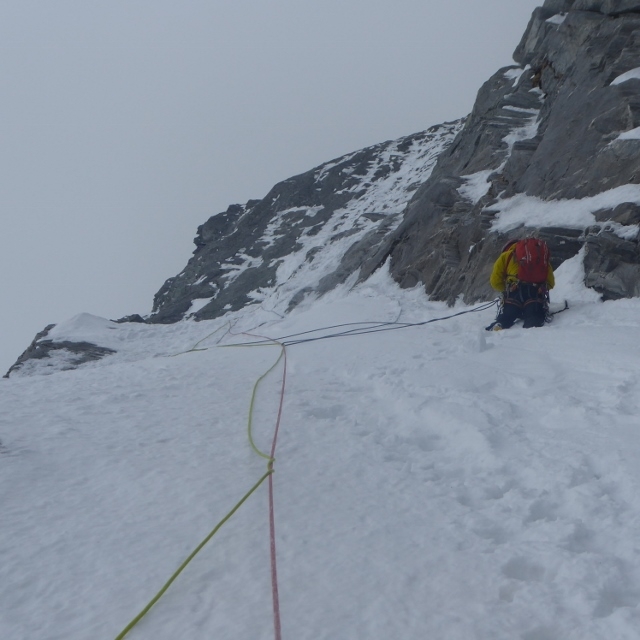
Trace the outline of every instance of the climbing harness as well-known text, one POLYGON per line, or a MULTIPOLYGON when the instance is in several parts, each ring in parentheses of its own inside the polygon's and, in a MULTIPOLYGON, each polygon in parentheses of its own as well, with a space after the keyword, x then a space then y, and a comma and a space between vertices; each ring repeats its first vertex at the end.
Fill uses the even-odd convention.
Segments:
MULTIPOLYGON (((545 290, 544 299, 539 301, 543 303, 545 311, 545 317, 544 322, 548 324, 552 322, 554 316, 569 309, 569 305, 566 299, 564 301, 564 306, 560 309, 553 311, 550 310, 550 303, 548 290, 545 290)), ((503 311, 506 300, 506 292, 502 296, 496 299, 498 306, 495 320, 489 325, 485 327, 487 331, 491 331, 498 323, 498 318, 503 311)), ((527 303, 523 303, 519 299, 519 301, 509 303, 522 305, 527 303)))

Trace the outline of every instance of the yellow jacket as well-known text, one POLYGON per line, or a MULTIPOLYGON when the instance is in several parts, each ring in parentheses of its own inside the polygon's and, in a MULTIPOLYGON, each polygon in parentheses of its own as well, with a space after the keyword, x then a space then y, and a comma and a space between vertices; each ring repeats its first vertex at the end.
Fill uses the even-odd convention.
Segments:
MULTIPOLYGON (((491 286, 496 290, 501 292, 505 290, 507 286, 518 282, 518 264, 513 255, 515 251, 515 244, 499 256, 494 265, 490 279, 491 286)), ((549 289, 553 288, 555 284, 555 280, 553 270, 549 263, 547 279, 546 283, 549 289)))

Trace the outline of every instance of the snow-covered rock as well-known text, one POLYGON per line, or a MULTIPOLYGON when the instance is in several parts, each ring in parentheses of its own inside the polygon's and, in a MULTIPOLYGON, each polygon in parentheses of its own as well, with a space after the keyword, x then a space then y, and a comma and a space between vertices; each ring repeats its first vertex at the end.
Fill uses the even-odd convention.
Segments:
POLYGON ((463 124, 459 121, 437 126, 423 132, 354 152, 277 184, 264 199, 230 207, 227 211, 212 217, 198 229, 195 253, 181 273, 167 281, 156 295, 149 322, 160 323, 174 322, 189 314, 198 319, 213 318, 252 304, 264 304, 275 312, 283 313, 297 305, 307 295, 321 295, 353 276, 357 279, 362 266, 400 222, 403 210, 415 191, 428 177, 440 153, 450 144, 463 124), (209 300, 206 304, 194 309, 193 300, 209 300))

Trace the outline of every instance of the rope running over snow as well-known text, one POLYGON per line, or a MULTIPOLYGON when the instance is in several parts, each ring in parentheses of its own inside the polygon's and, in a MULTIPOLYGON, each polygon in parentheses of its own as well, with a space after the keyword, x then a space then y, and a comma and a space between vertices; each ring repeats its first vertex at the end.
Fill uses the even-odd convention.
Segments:
POLYGON ((263 483, 265 479, 273 474, 273 469, 269 469, 260 479, 241 499, 231 510, 214 528, 195 549, 181 565, 165 584, 143 609, 125 628, 114 640, 121 640, 136 626, 168 589, 171 585, 198 553, 207 543, 257 489, 263 483))
POLYGON ((259 455, 269 461, 267 465, 269 476, 269 520, 270 554, 274 631, 275 640, 281 640, 281 622, 277 573, 277 563, 274 497, 273 477, 277 440, 281 421, 286 387, 287 365, 287 355, 285 345, 277 340, 245 333, 251 337, 257 337, 271 345, 280 346, 281 350, 278 358, 272 367, 256 381, 251 399, 248 424, 248 433, 249 441, 254 451, 259 455), (258 386, 283 359, 283 369, 277 417, 271 446, 270 455, 261 452, 255 444, 252 433, 253 417, 253 412, 258 386))
MULTIPOLYGON (((272 340, 271 343, 276 342, 285 346, 285 347, 310 342, 341 337, 348 337, 421 326, 450 319, 468 314, 486 310, 498 304, 500 298, 471 309, 462 311, 453 314, 415 323, 381 322, 371 322, 349 323, 316 329, 280 337, 272 340), (352 329, 314 337, 299 338, 308 334, 353 325, 359 325, 352 329), (363 323, 373 325, 368 327, 362 327, 363 323)), ((263 340, 219 346, 223 347, 260 346, 269 344, 268 338, 263 340)))
MULTIPOLYGON (((251 398, 247 429, 249 442, 255 453, 267 460, 267 471, 257 482, 213 529, 186 559, 157 593, 133 620, 132 620, 114 640, 123 640, 127 635, 145 616, 164 594, 182 572, 209 541, 259 487, 269 477, 269 518, 271 567, 275 640, 281 640, 281 627, 277 579, 274 500, 273 481, 272 477, 274 472, 275 453, 284 400, 286 377, 286 349, 284 345, 273 340, 264 345, 281 346, 281 351, 279 357, 266 373, 260 376, 254 385, 251 398), (281 386, 279 406, 270 455, 266 454, 259 450, 254 441, 252 432, 253 422, 253 414, 258 388, 262 382, 276 367, 284 358, 284 367, 281 386)), ((205 350, 196 348, 206 337, 193 348, 183 353, 205 350)), ((265 341, 270 339, 261 336, 253 336, 265 341)), ((227 332, 231 334, 230 327, 227 332)))
MULTIPOLYGON (((202 541, 144 608, 125 628, 114 640, 122 640, 144 617, 199 552, 267 478, 269 479, 269 521, 271 568, 275 640, 281 640, 281 625, 277 576, 275 522, 273 478, 276 448, 283 407, 287 372, 287 361, 286 346, 339 337, 347 337, 420 326, 488 309, 497 304, 499 299, 471 309, 417 323, 406 323, 370 321, 340 324, 288 335, 275 339, 244 333, 260 339, 253 342, 223 345, 224 347, 281 346, 281 351, 277 360, 256 382, 253 388, 250 404, 247 431, 250 444, 256 454, 267 460, 267 471, 202 541), (279 406, 270 455, 263 452, 256 446, 252 433, 254 408, 258 389, 261 383, 277 366, 282 359, 284 361, 279 406), (343 328, 344 327, 355 327, 347 330, 314 337, 304 337, 317 332, 343 328)), ((196 343, 190 350, 175 354, 171 357, 198 351, 206 351, 210 347, 199 347, 200 344, 217 333, 221 327, 196 343)), ((229 325, 224 335, 217 341, 216 347, 226 334, 234 335, 229 325)))

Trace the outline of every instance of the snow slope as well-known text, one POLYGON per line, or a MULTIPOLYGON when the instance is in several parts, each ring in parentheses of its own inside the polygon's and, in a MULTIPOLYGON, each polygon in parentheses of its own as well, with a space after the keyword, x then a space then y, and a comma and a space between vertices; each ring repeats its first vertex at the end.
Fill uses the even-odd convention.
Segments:
MULTIPOLYGON (((455 640, 636 640, 640 630, 640 341, 640 300, 598 303, 593 292, 582 289, 581 255, 560 267, 554 307, 566 296, 572 307, 546 328, 485 333, 493 309, 419 327, 300 344, 288 348, 288 377, 275 474, 276 528, 283 637, 289 640, 424 638, 455 640)), ((81 333, 119 353, 73 371, 2 380, 0 412, 0 637, 15 640, 112 640, 157 591, 180 563, 266 470, 247 442, 246 425, 251 386, 277 358, 277 347, 221 348, 250 338, 238 334, 247 330, 274 337, 339 323, 375 320, 415 322, 452 313, 444 305, 427 301, 420 290, 399 290, 382 270, 366 284, 304 303, 284 320, 258 308, 210 321, 161 326, 117 325, 86 316, 55 328, 61 337, 81 333), (196 351, 175 355, 203 340, 196 351)), ((266 486, 262 486, 221 530, 128 637, 132 639, 267 639, 273 637, 266 486)), ((275 371, 261 387, 256 404, 255 435, 258 446, 268 450, 278 404, 279 374, 275 371)))

